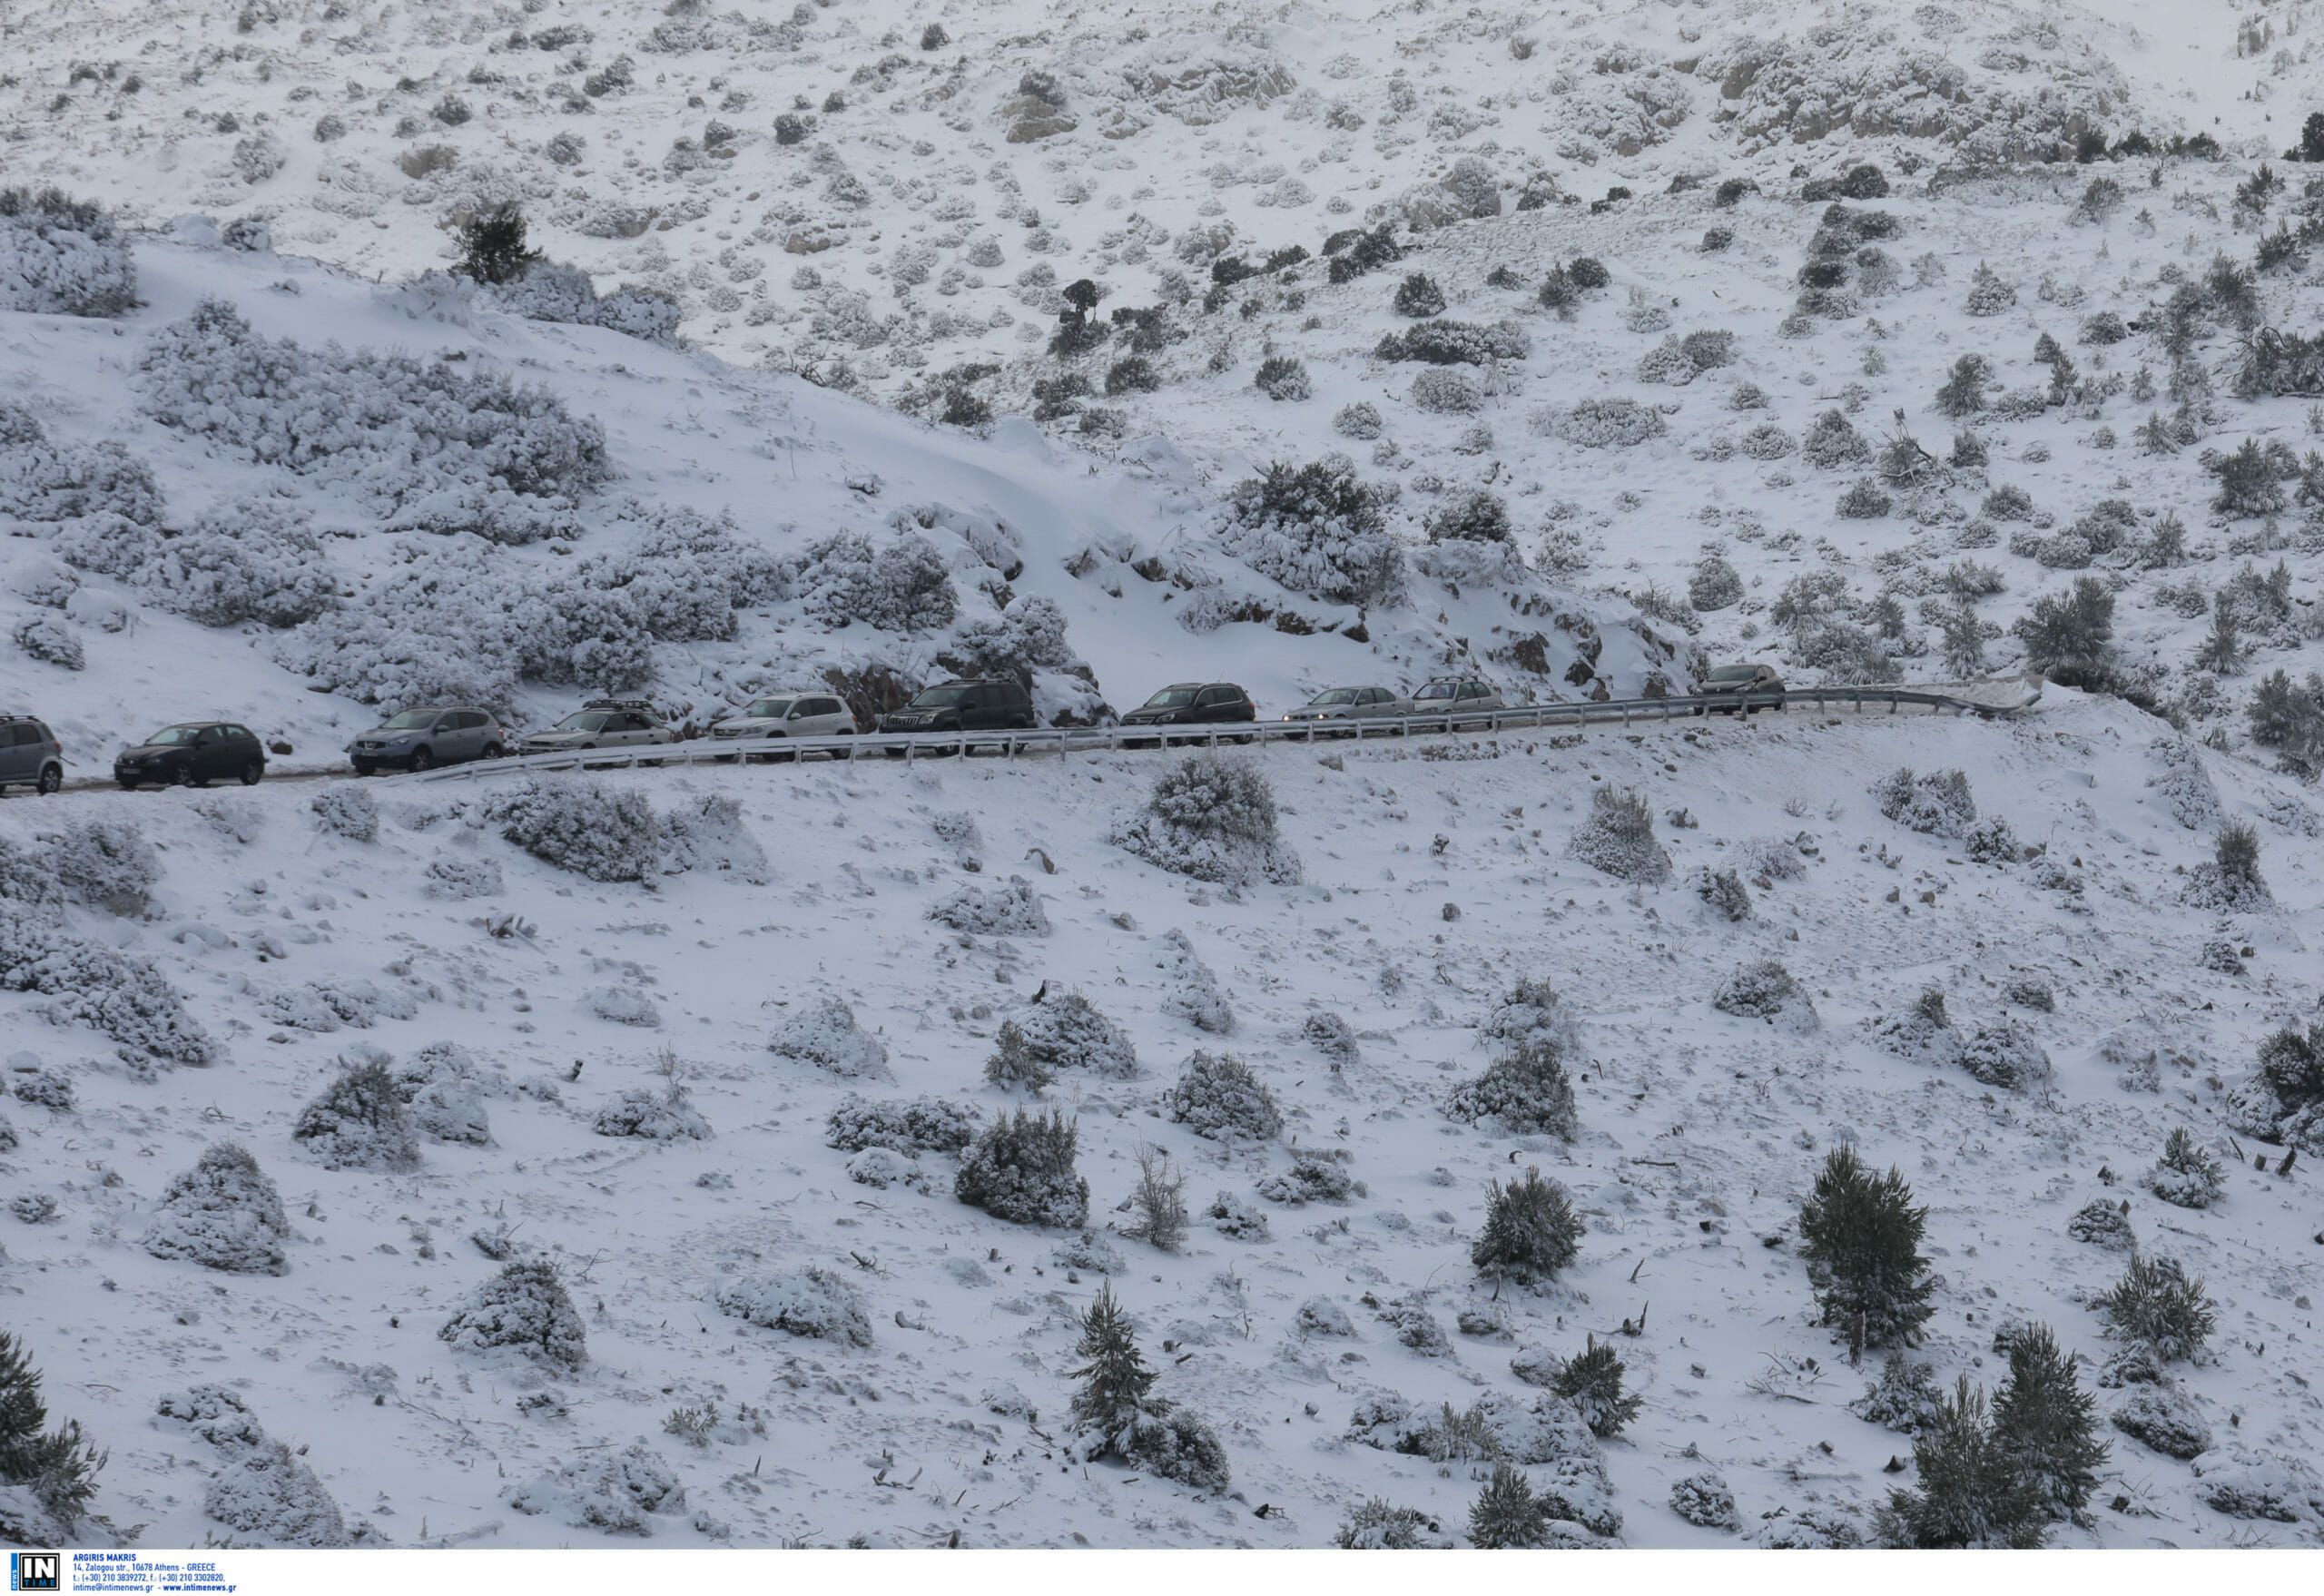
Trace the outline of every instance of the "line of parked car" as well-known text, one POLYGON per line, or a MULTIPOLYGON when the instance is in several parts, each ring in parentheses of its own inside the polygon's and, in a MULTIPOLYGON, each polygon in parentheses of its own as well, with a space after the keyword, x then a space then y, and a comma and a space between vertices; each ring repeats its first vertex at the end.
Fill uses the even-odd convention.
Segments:
MULTIPOLYGON (((404 710, 351 740, 344 749, 356 773, 368 777, 388 768, 418 771, 511 754, 536 754, 676 744, 687 738, 644 699, 592 699, 549 728, 516 737, 490 710, 472 705, 441 705, 404 710)), ((248 727, 231 721, 195 721, 169 725, 115 756, 114 777, 125 790, 146 785, 198 785, 231 778, 253 785, 265 775, 268 750, 248 727)), ((875 734, 1031 730, 1035 723, 1030 694, 1013 678, 955 680, 924 688, 901 707, 875 717, 875 734)), ((1352 735, 1367 721, 1492 711, 1506 707, 1501 691, 1481 678, 1447 675, 1408 693, 1384 685, 1333 686, 1281 717, 1290 723, 1349 723, 1352 735)), ((709 725, 713 742, 855 735, 863 730, 842 698, 824 690, 759 696, 709 725)), ((1258 708, 1245 688, 1227 681, 1172 683, 1119 718, 1125 729, 1153 728, 1157 743, 1177 741, 1201 728, 1257 722, 1258 708)), ((52 794, 63 784, 62 745, 46 724, 29 714, 0 714, 0 793, 14 784, 52 794)), ((1715 667, 1699 690, 1701 696, 1743 699, 1784 692, 1782 678, 1766 664, 1715 667)), ((907 746, 898 743, 882 751, 901 757, 907 746)), ((1256 734, 1229 734, 1246 743, 1256 734)))

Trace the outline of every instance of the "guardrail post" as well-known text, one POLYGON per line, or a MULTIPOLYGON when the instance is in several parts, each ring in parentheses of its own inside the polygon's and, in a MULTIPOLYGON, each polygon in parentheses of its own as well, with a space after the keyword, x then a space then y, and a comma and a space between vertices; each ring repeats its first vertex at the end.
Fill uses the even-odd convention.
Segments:
POLYGON ((1899 705, 1899 699, 1892 694, 1889 698, 1889 705, 1892 715, 1898 712, 1899 705))

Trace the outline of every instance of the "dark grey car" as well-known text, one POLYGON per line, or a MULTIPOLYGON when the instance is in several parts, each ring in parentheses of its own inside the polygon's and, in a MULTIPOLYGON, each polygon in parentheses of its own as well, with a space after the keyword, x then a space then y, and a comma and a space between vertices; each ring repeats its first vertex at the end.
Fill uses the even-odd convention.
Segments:
POLYGON ((11 785, 30 785, 42 794, 53 794, 60 788, 63 775, 61 744, 47 725, 30 715, 0 715, 0 793, 11 785))
POLYGON ((442 764, 499 757, 506 746, 507 734, 490 712, 469 706, 440 706, 406 710, 350 742, 346 750, 358 775, 370 775, 382 766, 400 766, 421 772, 442 764))

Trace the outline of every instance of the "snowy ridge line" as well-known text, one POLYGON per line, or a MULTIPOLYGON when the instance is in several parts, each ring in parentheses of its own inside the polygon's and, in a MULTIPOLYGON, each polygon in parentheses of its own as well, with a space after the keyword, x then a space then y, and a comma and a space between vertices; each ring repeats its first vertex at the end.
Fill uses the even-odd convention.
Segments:
POLYGON ((901 746, 908 765, 920 751, 965 754, 976 748, 992 748, 1013 759, 1021 753, 1116 752, 1146 745, 1292 743, 1305 744, 1377 734, 1405 735, 1513 729, 1556 730, 1618 720, 1627 728, 1639 719, 1662 721, 1716 710, 1770 708, 1786 714, 1794 700, 1816 710, 1850 705, 1860 714, 1867 704, 1885 704, 1892 714, 1908 704, 1987 719, 2008 718, 2034 706, 2042 695, 2037 683, 2029 696, 2014 704, 1994 704, 1917 689, 1814 688, 1768 694, 1672 696, 1537 705, 1523 708, 1343 722, 1254 722, 1182 731, 1126 727, 1020 729, 968 734, 954 732, 852 734, 810 738, 695 739, 678 744, 527 755, 383 777, 387 784, 413 784, 526 772, 731 763, 753 755, 826 752, 855 763, 867 745, 882 754, 901 746))

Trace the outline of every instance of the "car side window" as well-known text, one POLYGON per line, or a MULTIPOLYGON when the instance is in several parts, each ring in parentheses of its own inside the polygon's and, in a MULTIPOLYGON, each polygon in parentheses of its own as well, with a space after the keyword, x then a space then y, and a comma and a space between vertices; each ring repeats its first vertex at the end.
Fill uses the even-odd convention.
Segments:
POLYGON ((1211 707, 1229 702, 1228 690, 1214 687, 1203 689, 1197 695, 1196 707, 1211 707))
POLYGON ((37 744, 45 741, 39 729, 32 724, 21 724, 14 728, 12 742, 17 745, 37 744))

